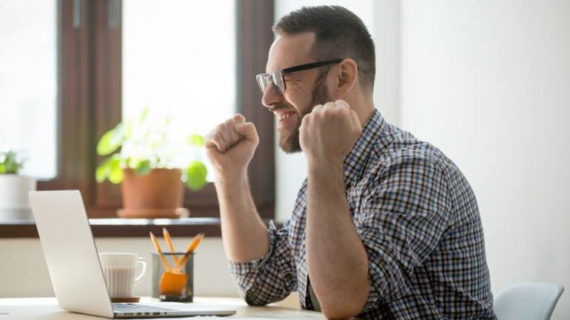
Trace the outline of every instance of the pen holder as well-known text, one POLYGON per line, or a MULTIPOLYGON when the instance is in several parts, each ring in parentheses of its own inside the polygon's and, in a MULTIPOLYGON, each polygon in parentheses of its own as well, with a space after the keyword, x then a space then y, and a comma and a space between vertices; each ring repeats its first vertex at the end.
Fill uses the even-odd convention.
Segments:
MULTIPOLYGON (((193 267, 194 253, 190 254, 186 263, 181 269, 181 274, 177 274, 178 278, 171 275, 167 276, 169 278, 162 281, 175 279, 174 280, 179 281, 180 277, 187 276, 187 279, 184 286, 174 292, 161 292, 161 288, 160 284, 161 280, 165 275, 165 270, 158 253, 154 252, 152 254, 152 297, 160 299, 160 301, 187 302, 193 302, 193 267)), ((174 267, 176 264, 173 257, 174 253, 163 253, 163 255, 166 259, 171 267, 174 267)), ((184 255, 182 251, 175 253, 181 260, 184 255)), ((162 288, 164 290, 164 284, 162 288)))

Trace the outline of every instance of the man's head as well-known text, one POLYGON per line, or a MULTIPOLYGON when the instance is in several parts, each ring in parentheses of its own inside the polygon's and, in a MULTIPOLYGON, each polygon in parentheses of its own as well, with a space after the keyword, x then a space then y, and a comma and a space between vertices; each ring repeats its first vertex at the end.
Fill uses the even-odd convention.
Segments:
POLYGON ((347 9, 337 6, 321 6, 317 7, 306 7, 290 13, 279 20, 273 28, 277 36, 270 49, 266 70, 269 75, 258 79, 265 88, 263 94, 262 103, 277 115, 281 149, 288 153, 300 151, 299 132, 302 117, 309 113, 315 105, 342 98, 351 104, 365 95, 371 98, 375 73, 375 60, 374 45, 370 35, 362 21, 347 9), (320 66, 308 65, 318 62, 323 62, 320 66), (289 72, 288 69, 299 70, 289 72))

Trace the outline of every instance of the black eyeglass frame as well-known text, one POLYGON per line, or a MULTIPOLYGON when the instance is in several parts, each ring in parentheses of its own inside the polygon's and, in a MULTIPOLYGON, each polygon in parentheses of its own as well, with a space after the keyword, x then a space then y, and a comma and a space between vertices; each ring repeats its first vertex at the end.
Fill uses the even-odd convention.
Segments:
POLYGON ((286 90, 285 81, 283 77, 284 74, 307 70, 327 65, 339 63, 345 59, 337 58, 328 60, 316 62, 290 67, 280 70, 273 71, 272 73, 263 73, 256 75, 256 80, 261 91, 263 94, 266 90, 272 82, 274 86, 280 90, 282 95, 286 90))

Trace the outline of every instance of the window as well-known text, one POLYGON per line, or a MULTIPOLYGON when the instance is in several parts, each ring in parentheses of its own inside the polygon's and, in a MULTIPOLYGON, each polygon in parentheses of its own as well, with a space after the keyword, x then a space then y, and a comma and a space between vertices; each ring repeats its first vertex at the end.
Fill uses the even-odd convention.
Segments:
POLYGON ((232 116, 236 110, 235 84, 236 80, 235 0, 201 1, 173 0, 124 0, 123 5, 123 55, 122 59, 123 75, 122 113, 126 117, 137 117, 147 105, 155 113, 175 116, 173 125, 189 128, 197 133, 205 134, 217 124, 232 116))
POLYGON ((4 1, 0 3, 0 64, 0 149, 12 149, 21 153, 27 160, 23 172, 24 174, 46 179, 54 178, 57 174, 57 81, 56 70, 57 28, 56 17, 57 7, 55 2, 24 0, 22 1, 4 1))
MULTIPOLYGON (((215 123, 233 113, 232 107, 256 124, 261 139, 259 148, 250 166, 250 177, 253 195, 262 217, 273 218, 274 188, 273 122, 271 113, 262 110, 254 78, 255 74, 264 68, 267 51, 272 40, 273 1, 242 0, 234 2, 224 1, 126 0, 91 1, 83 0, 61 0, 41 5, 52 5, 57 28, 52 26, 58 40, 50 62, 48 49, 42 57, 57 76, 51 87, 52 118, 45 117, 56 129, 51 130, 55 146, 42 142, 41 146, 56 152, 51 171, 47 170, 38 185, 38 189, 81 189, 90 217, 112 217, 121 205, 120 187, 107 183, 97 184, 94 177, 95 168, 99 160, 94 152, 97 140, 103 133, 116 125, 123 115, 127 116, 146 104, 173 110, 181 105, 200 109, 187 109, 183 117, 199 117, 209 113, 216 115, 208 120, 215 123), (233 32, 221 48, 232 52, 224 56, 210 48, 191 57, 198 44, 205 46, 220 41, 221 34, 229 34, 233 32), (230 107, 221 111, 210 111, 217 100, 230 107), (229 16, 234 22, 215 30, 229 16), (165 60, 152 66, 144 60, 165 60), (188 100, 198 100, 194 106, 188 100), (57 92, 58 99, 54 99, 53 92, 57 92), (223 90, 224 96, 216 93, 223 90)), ((209 185, 199 192, 186 192, 184 205, 190 208, 192 216, 218 216, 218 207, 213 185, 209 185)), ((196 127, 199 134, 211 128, 207 121, 197 121, 196 127)), ((49 105, 49 87, 42 98, 49 105)), ((34 2, 25 10, 38 9, 38 3, 34 2)), ((49 20, 49 10, 41 10, 47 15, 49 20)), ((25 119, 26 125, 31 125, 30 119, 25 119)))
MULTIPOLYGON (((123 68, 122 115, 126 118, 136 119, 146 107, 151 115, 171 118, 170 130, 174 136, 182 138, 194 133, 205 135, 216 125, 236 113, 236 97, 235 93, 236 75, 235 0, 203 1, 171 0, 127 0, 123 2, 122 64, 123 68)), ((208 178, 212 182, 213 174, 208 178)))

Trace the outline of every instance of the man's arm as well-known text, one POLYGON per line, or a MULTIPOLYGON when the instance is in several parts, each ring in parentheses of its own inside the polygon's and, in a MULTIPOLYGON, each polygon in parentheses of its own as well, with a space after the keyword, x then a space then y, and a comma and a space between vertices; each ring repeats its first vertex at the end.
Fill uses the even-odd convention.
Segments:
POLYGON ((209 135, 206 140, 207 153, 216 171, 216 178, 215 185, 220 206, 222 238, 227 257, 231 260, 239 262, 250 261, 263 256, 268 252, 268 231, 258 214, 252 198, 247 173, 247 168, 257 146, 259 139, 255 127, 252 123, 245 122, 245 118, 241 115, 237 115, 216 127, 209 135))
POLYGON ((252 198, 247 173, 235 177, 227 178, 220 177, 216 179, 215 183, 220 209, 222 237, 226 255, 231 260, 237 262, 247 262, 264 256, 269 251, 268 242, 268 231, 261 219, 258 213, 252 198))
POLYGON ((288 230, 286 226, 277 231, 272 222, 268 231, 258 214, 253 201, 247 176, 247 167, 258 144, 258 138, 254 125, 250 123, 245 123, 244 117, 240 115, 236 116, 218 126, 209 136, 206 141, 208 155, 216 171, 216 179, 215 184, 220 205, 222 237, 226 254, 230 261, 230 271, 236 279, 247 303, 253 305, 264 305, 268 303, 281 300, 297 287, 295 267, 288 243, 288 230))
POLYGON ((345 194, 342 163, 334 165, 328 164, 309 169, 308 186, 307 233, 307 260, 311 282, 318 297, 323 313, 329 318, 347 318, 358 315, 365 306, 369 292, 368 269, 368 258, 363 245, 353 225, 345 194))
POLYGON ((308 197, 306 233, 307 237, 307 260, 311 282, 317 296, 323 312, 328 318, 346 318, 358 315, 365 306, 369 291, 368 268, 368 258, 363 245, 353 225, 345 194, 343 167, 343 161, 360 134, 361 128, 357 115, 345 102, 340 100, 334 103, 314 107, 312 112, 304 118, 300 131, 300 142, 308 161, 308 197))

